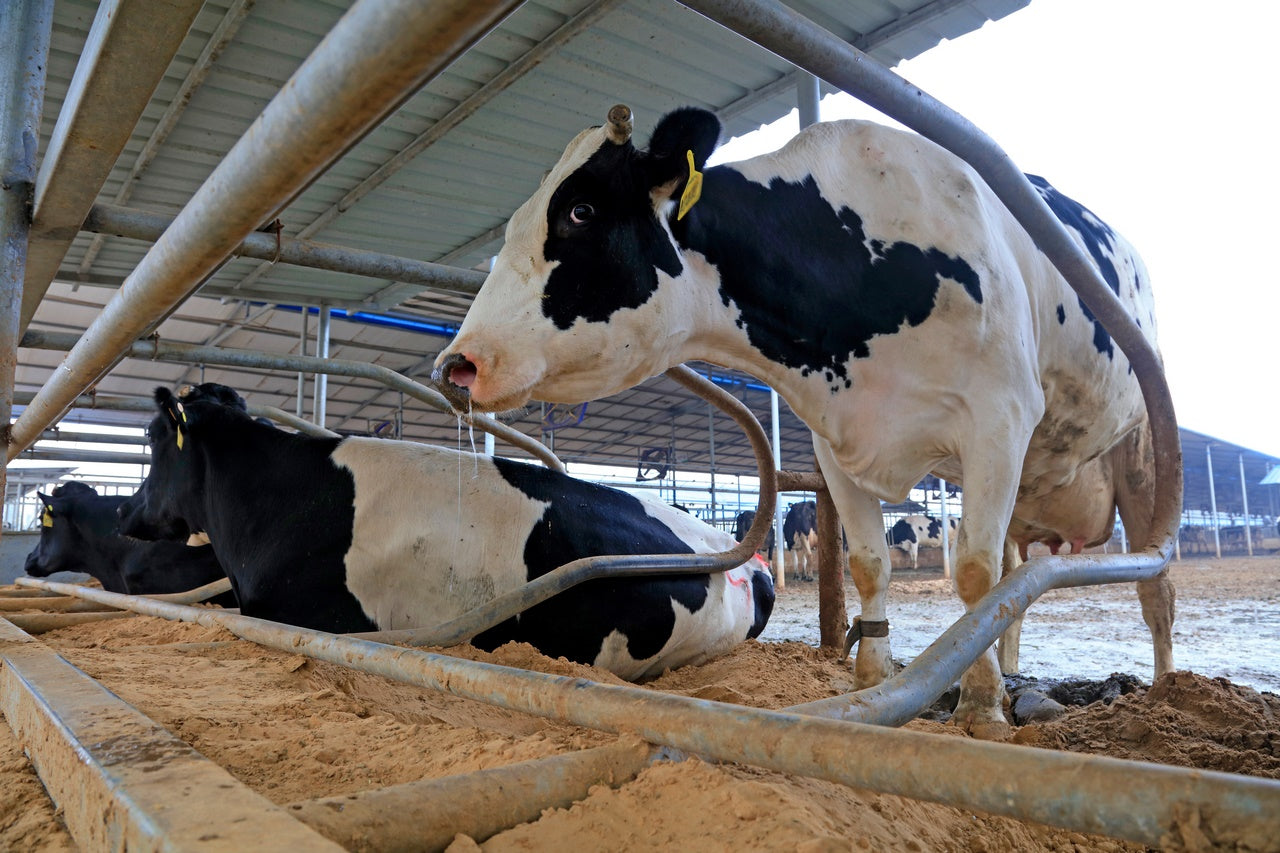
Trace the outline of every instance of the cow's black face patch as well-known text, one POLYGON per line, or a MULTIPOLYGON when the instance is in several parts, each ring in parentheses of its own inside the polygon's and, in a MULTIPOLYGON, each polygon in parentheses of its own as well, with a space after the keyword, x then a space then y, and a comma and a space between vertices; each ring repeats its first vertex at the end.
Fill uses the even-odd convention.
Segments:
POLYGON ((542 311, 560 329, 568 329, 579 318, 592 322, 605 322, 618 310, 642 306, 658 287, 657 269, 675 277, 683 269, 677 253, 652 211, 645 171, 639 165, 634 147, 606 142, 585 164, 563 181, 553 194, 547 210, 548 237, 543 251, 547 260, 560 262, 550 275, 543 294, 542 311))
POLYGON ((701 253, 719 269, 721 298, 726 305, 735 304, 741 313, 738 322, 756 348, 770 360, 801 371, 803 375, 820 372, 834 392, 851 385, 846 366, 848 359, 869 357, 872 337, 896 333, 904 324, 916 327, 932 313, 941 279, 955 280, 979 305, 983 298, 979 277, 967 261, 936 249, 900 242, 890 244, 868 239, 861 217, 849 207, 832 208, 811 177, 795 184, 776 177, 766 186, 751 181, 730 168, 707 169, 702 199, 685 220, 671 225, 679 243, 701 253))
MULTIPOLYGON (((1094 214, 1079 203, 1059 192, 1041 177, 1028 174, 1027 178, 1061 222, 1081 235, 1087 250, 1107 285, 1118 297, 1120 290, 1119 273, 1111 259, 1115 251, 1115 232, 1094 214)), ((1110 336, 1082 300, 1078 298, 1078 303, 1085 316, 1094 326, 1093 342, 1097 351, 1110 359, 1114 357, 1114 346, 1110 336)), ((1140 282, 1135 280, 1135 286, 1140 288, 1140 282)), ((1060 306, 1059 311, 1060 323, 1062 315, 1060 306)))

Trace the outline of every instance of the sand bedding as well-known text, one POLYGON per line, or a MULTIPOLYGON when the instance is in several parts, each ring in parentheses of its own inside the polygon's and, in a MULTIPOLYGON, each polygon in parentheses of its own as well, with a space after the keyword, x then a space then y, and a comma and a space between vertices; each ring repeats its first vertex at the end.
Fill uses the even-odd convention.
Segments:
MULTIPOLYGON (((280 804, 477 770, 613 742, 615 736, 519 714, 251 645, 217 629, 134 616, 45 634, 41 640, 259 793, 280 804)), ((742 766, 693 761, 656 763, 618 789, 598 785, 585 800, 479 842, 484 850, 827 850, 1103 851, 1144 849, 1139 846, 742 766)), ((1012 743, 1280 778, 1280 697, 1219 678, 1181 671, 1106 701, 1072 709, 1055 721, 1015 728, 1012 743)), ((847 665, 803 642, 750 642, 715 662, 670 672, 646 685, 650 689, 764 708, 778 708, 846 692, 851 684, 847 665)), ((7 726, 0 727, 0 850, 76 849, 7 726)), ((1222 594, 1270 594, 1280 580, 1280 559, 1230 560, 1197 575, 1205 589, 1175 566, 1181 601, 1222 594)), ((547 658, 526 645, 510 644, 490 654, 466 647, 452 652, 473 659, 614 683, 619 680, 589 667, 547 658)), ((1167 849, 1196 849, 1204 840, 1193 833, 1167 840, 1167 849)), ((916 720, 909 728, 962 736, 939 722, 916 720)), ((477 840, 459 836, 451 850, 476 848, 477 840)), ((1280 651, 1269 666, 1280 671, 1280 651)))

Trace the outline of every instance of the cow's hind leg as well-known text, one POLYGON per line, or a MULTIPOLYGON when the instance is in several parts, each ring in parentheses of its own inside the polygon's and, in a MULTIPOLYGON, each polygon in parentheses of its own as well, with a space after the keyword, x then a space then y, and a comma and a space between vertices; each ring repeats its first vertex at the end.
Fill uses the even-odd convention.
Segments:
MULTIPOLYGON (((997 581, 1020 471, 1021 454, 1014 456, 1008 447, 988 446, 964 459, 964 517, 959 530, 957 547, 956 588, 968 611, 990 591, 997 581)), ((1005 739, 1011 730, 1003 712, 1004 685, 994 648, 989 646, 962 676, 960 699, 951 721, 979 739, 1005 739)))
MULTIPOLYGON (((1020 614, 1001 635, 997 645, 997 658, 1001 673, 1009 675, 1018 673, 1019 646, 1024 614, 1020 614)), ((1001 575, 1002 579, 1016 569, 1022 563, 1016 544, 1006 537, 1003 554, 1001 575)))
POLYGON ((854 665, 855 688, 861 689, 879 684, 893 674, 886 608, 886 599, 890 575, 890 563, 879 500, 857 488, 841 470, 825 440, 815 435, 813 439, 816 457, 846 533, 848 542, 848 566, 861 603, 860 624, 863 629, 857 649, 854 665))
MULTIPOLYGON (((1154 459, 1149 423, 1145 420, 1113 449, 1113 469, 1116 473, 1116 504, 1132 547, 1142 548, 1150 537, 1154 499, 1154 459)), ((1144 619, 1152 636, 1154 655, 1154 677, 1158 678, 1174 669, 1172 649, 1172 630, 1175 608, 1175 591, 1166 567, 1155 579, 1138 582, 1137 589, 1144 619)))

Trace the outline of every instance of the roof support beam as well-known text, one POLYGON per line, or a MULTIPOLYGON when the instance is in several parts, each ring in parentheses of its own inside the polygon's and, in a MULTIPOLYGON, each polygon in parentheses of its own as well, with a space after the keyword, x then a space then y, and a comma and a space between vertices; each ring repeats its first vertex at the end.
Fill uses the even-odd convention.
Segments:
POLYGON ((519 0, 388 0, 381 2, 360 1, 343 17, 224 158, 157 243, 148 252, 14 426, 10 456, 28 446, 42 430, 52 424, 67 405, 109 369, 152 322, 174 309, 282 204, 295 195, 426 80, 439 73, 519 5, 519 0))
MULTIPOLYGON (((233 0, 219 24, 210 36, 209 40, 170 102, 143 148, 139 153, 114 200, 114 204, 124 204, 131 196, 140 177, 154 159, 160 147, 174 129, 190 101, 193 92, 204 82, 217 58, 230 42, 254 4, 255 0, 233 0)), ((83 273, 89 272, 105 240, 105 236, 99 235, 93 238, 77 269, 83 273)))
POLYGON ((204 0, 168 0, 162 4, 135 0, 104 0, 98 10, 38 175, 36 201, 24 288, 21 328, 25 330, 77 233, 83 220, 109 174, 201 6, 204 0))
MULTIPOLYGON (((570 40, 621 4, 623 0, 597 0, 567 21, 531 50, 447 113, 348 192, 336 203, 298 232, 298 238, 306 238, 315 234, 402 169, 418 155, 479 110, 482 106, 507 89, 570 40)), ((254 270, 232 289, 237 290, 254 282, 270 268, 264 265, 254 270)))

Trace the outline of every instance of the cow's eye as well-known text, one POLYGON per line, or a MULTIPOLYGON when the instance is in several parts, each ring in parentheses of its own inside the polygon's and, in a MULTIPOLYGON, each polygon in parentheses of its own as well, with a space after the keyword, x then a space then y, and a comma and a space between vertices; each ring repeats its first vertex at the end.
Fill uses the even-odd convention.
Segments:
POLYGON ((578 203, 571 209, 569 218, 572 223, 576 225, 586 225, 595 215, 594 209, 590 204, 582 203, 578 203))

